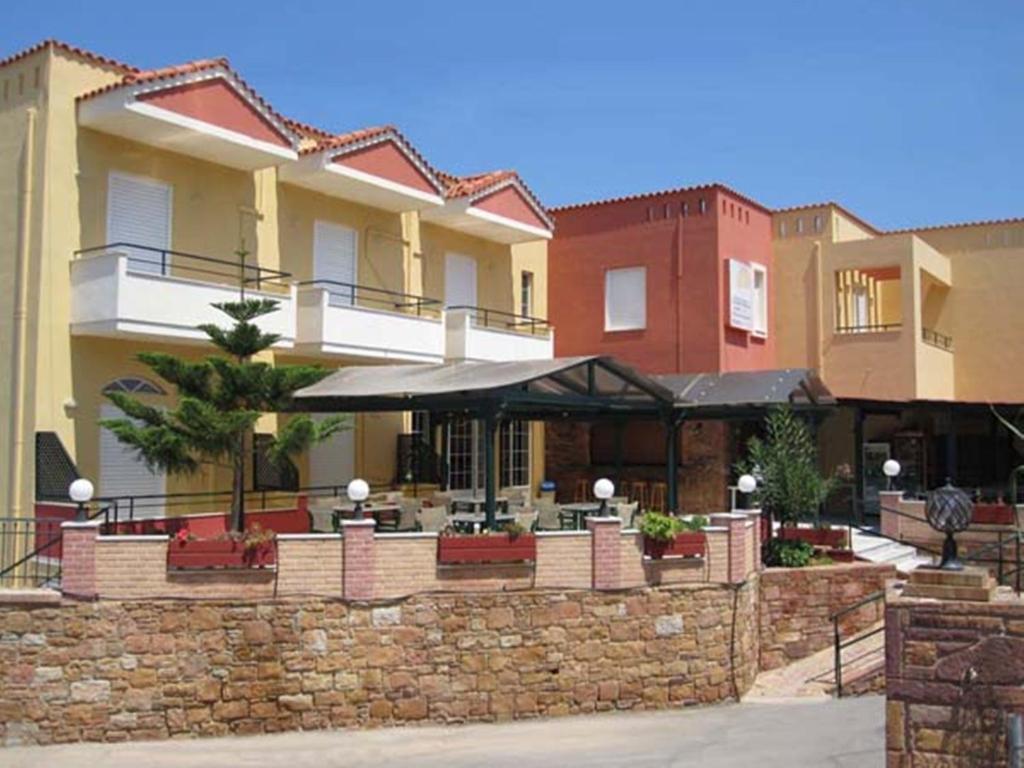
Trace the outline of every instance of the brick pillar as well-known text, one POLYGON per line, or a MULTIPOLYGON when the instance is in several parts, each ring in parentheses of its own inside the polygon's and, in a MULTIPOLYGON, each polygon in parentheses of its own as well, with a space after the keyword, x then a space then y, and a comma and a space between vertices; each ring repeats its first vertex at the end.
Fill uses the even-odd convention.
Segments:
POLYGON ((365 520, 342 520, 343 565, 342 592, 344 599, 355 600, 369 600, 374 597, 375 565, 375 544, 374 535, 376 522, 372 519, 365 520))
POLYGON ((745 561, 747 544, 747 515, 740 513, 721 513, 712 515, 710 519, 711 525, 728 529, 728 582, 736 584, 744 582, 747 577, 745 561))
POLYGON ((753 528, 748 530, 752 533, 754 540, 755 570, 760 571, 763 567, 761 556, 762 546, 762 511, 758 509, 748 511, 748 518, 753 524, 753 528))
POLYGON ((93 600, 97 595, 96 570, 96 539, 99 533, 101 520, 78 522, 71 521, 62 523, 61 568, 61 588, 64 595, 93 600))
POLYGON ((901 504, 903 495, 902 491, 880 491, 879 496, 880 500, 881 532, 883 536, 899 539, 901 531, 900 518, 897 514, 885 510, 889 509, 902 511, 901 504))
POLYGON ((588 517, 586 520, 587 528, 592 534, 592 587, 599 590, 616 589, 621 586, 621 540, 622 520, 617 517, 588 517))

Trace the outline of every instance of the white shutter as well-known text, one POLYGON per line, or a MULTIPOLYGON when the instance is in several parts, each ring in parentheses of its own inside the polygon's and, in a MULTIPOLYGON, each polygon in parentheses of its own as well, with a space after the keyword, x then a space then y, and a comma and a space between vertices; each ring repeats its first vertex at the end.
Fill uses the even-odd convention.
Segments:
POLYGON ((447 306, 477 306, 477 267, 476 260, 471 257, 454 253, 447 253, 445 261, 445 301, 447 306))
MULTIPOLYGON (((164 495, 166 491, 166 475, 162 472, 151 472, 132 448, 120 442, 111 430, 101 429, 100 440, 100 471, 98 497, 114 497, 148 495, 164 495)), ((162 517, 165 511, 161 500, 146 500, 137 503, 133 517, 162 517)), ((124 417, 124 413, 113 404, 106 403, 101 406, 101 419, 115 419, 124 417)), ((128 512, 127 507, 119 504, 119 517, 126 519, 128 512)))
POLYGON ((330 303, 335 306, 351 306, 354 302, 354 286, 357 281, 357 233, 353 229, 323 221, 316 221, 314 225, 314 247, 313 274, 314 280, 344 284, 323 286, 330 292, 330 303))
MULTIPOLYGON (((354 476, 354 429, 346 429, 334 433, 330 438, 311 447, 309 454, 310 475, 308 483, 312 487, 338 485, 346 485, 354 476)), ((317 422, 325 418, 326 414, 315 414, 311 417, 317 422)))
POLYGON ((609 331, 645 329, 646 325, 646 267, 641 267, 607 270, 605 284, 605 330, 609 331))
MULTIPOLYGON (((107 243, 128 243, 163 250, 171 247, 171 217, 172 195, 171 187, 160 182, 118 173, 110 173, 108 179, 107 243)), ((133 271, 160 273, 163 265, 169 267, 169 256, 163 261, 160 253, 139 249, 125 249, 129 255, 129 265, 133 271)))

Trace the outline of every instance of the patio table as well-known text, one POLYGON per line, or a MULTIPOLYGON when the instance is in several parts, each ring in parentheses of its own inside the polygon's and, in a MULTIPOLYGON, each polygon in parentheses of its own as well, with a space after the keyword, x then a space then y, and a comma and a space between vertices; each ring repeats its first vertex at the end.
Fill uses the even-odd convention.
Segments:
MULTIPOLYGON (((451 505, 453 514, 482 514, 486 503, 486 498, 481 496, 474 496, 472 497, 456 497, 452 499, 451 505)), ((509 501, 507 497, 498 496, 495 500, 498 513, 503 514, 507 513, 508 505, 509 501)))
MULTIPOLYGON (((560 510, 572 514, 574 522, 574 528, 582 531, 585 527, 585 518, 588 516, 595 516, 599 514, 601 506, 600 502, 579 502, 560 505, 560 510)), ((614 513, 616 505, 609 503, 608 507, 610 515, 614 513)))
MULTIPOLYGON (((400 516, 400 505, 390 502, 372 502, 363 504, 362 509, 364 516, 371 517, 376 521, 379 529, 397 530, 400 516)), ((355 503, 347 503, 333 507, 333 524, 335 532, 340 530, 340 520, 345 519, 355 519, 355 503)))
MULTIPOLYGON (((478 524, 482 527, 486 521, 486 515, 482 512, 476 513, 458 512, 449 516, 448 520, 457 531, 464 532, 473 532, 474 525, 478 524)), ((495 514, 495 523, 497 527, 515 522, 515 516, 507 513, 495 514)))

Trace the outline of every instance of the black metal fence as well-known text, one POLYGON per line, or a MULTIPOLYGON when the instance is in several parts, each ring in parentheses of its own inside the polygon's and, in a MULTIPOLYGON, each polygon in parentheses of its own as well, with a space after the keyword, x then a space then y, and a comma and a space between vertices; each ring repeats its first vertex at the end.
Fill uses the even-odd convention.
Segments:
POLYGON ((60 585, 60 574, 63 518, 9 518, 0 518, 0 588, 32 588, 60 585))
POLYGON ((481 327, 525 333, 532 335, 545 336, 550 335, 551 327, 547 320, 535 317, 520 315, 514 313, 482 307, 465 305, 449 306, 447 310, 458 311, 464 311, 469 313, 474 323, 481 327))
POLYGON ((298 283, 300 287, 311 287, 320 288, 329 293, 329 305, 344 307, 350 306, 361 307, 417 316, 438 318, 444 305, 440 300, 431 298, 362 285, 328 280, 312 280, 298 283))

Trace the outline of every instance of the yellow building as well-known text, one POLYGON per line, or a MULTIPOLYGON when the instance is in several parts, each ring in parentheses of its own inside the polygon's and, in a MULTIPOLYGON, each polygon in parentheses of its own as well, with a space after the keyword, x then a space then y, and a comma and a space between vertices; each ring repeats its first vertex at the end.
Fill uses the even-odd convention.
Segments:
POLYGON ((991 415, 989 404, 997 404, 1010 416, 1024 400, 1024 383, 1016 373, 1024 367, 1024 315, 1017 307, 1024 292, 1024 219, 963 224, 882 232, 835 203, 776 211, 773 216, 778 366, 813 367, 844 407, 821 425, 821 442, 828 469, 845 463, 857 471, 859 493, 870 507, 884 481, 880 466, 890 455, 903 465, 898 487, 917 492, 943 484, 946 478, 995 498, 1003 492, 1011 467, 1021 463, 1008 434, 991 415))
MULTIPOLYGON (((150 471, 98 424, 100 417, 116 415, 103 391, 128 390, 165 404, 171 396, 133 356, 146 349, 200 357, 211 352, 197 324, 227 321, 209 304, 237 297, 240 289, 281 302, 263 326, 282 337, 268 357, 279 363, 316 362, 326 367, 462 359, 514 360, 552 357, 553 339, 546 317, 547 247, 553 224, 541 204, 514 171, 461 177, 437 171, 394 127, 380 127, 337 135, 285 118, 221 59, 146 71, 49 40, 0 62, 0 277, 7 288, 0 296, 0 464, 6 515, 26 515, 40 496, 56 497, 74 469, 95 482, 99 498, 226 490, 228 471, 209 467, 196 477, 167 477, 150 471)), ((357 415, 354 427, 297 462, 301 487, 342 485, 357 475, 380 487, 420 480, 405 463, 411 444, 445 456, 446 477, 430 478, 458 489, 476 487, 481 440, 474 424, 452 421, 442 429, 413 414, 357 415)), ((505 424, 499 436, 500 484, 535 487, 543 475, 543 425, 505 424)), ((266 417, 258 430, 273 432, 276 417, 266 417)), ((252 483, 265 482, 254 468, 252 483)))

